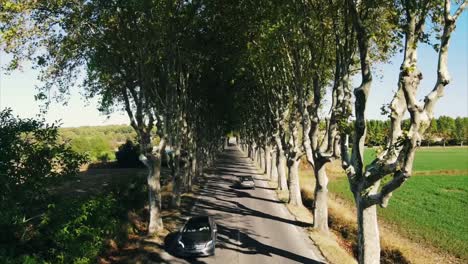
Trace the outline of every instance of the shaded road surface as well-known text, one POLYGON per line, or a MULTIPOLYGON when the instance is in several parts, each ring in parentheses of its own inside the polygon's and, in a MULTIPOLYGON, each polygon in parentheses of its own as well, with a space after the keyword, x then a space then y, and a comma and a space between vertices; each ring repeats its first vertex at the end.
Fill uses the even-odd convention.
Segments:
POLYGON ((218 160, 214 169, 206 173, 202 190, 191 215, 207 214, 214 217, 218 225, 218 237, 216 255, 210 257, 184 260, 174 259, 174 263, 183 263, 187 261, 191 263, 253 264, 300 263, 323 263, 323 259, 308 237, 304 228, 305 224, 294 220, 285 206, 277 200, 275 191, 268 187, 267 181, 255 168, 252 162, 236 147, 229 147, 218 160), (255 178, 256 190, 245 190, 237 189, 232 185, 236 183, 238 176, 251 175, 255 178))

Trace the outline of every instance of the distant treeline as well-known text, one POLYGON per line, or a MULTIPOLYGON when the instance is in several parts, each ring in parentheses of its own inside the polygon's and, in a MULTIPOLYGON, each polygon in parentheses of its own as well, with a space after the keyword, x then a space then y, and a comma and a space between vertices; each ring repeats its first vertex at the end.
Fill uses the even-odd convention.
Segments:
MULTIPOLYGON (((425 134, 422 145, 426 146, 439 145, 462 145, 468 141, 468 117, 460 117, 454 118, 446 116, 442 116, 432 120, 431 125, 425 134)), ((390 121, 372 120, 367 122, 367 130, 368 136, 366 139, 366 145, 371 146, 379 146, 385 144, 390 126, 390 121)), ((408 119, 403 121, 403 129, 407 131, 410 126, 410 120, 408 119)))
POLYGON ((115 153, 120 145, 124 144, 128 140, 134 141, 136 136, 134 129, 128 125, 110 125, 106 126, 86 126, 71 128, 59 128, 59 141, 64 142, 69 142, 73 150, 77 151, 79 153, 87 155, 91 162, 102 161, 102 162, 115 160, 115 153))
MULTIPOLYGON (((71 128, 59 128, 59 141, 63 142, 68 141, 71 145, 73 150, 83 154, 87 154, 91 162, 102 161, 110 161, 115 160, 115 153, 121 145, 125 144, 127 140, 135 142, 136 134, 132 127, 128 125, 110 125, 106 126, 87 126, 71 128)), ((432 120, 431 125, 423 141, 423 146, 444 145, 460 145, 465 144, 468 140, 468 117, 460 117, 454 118, 446 116, 442 116, 432 120)), ((390 121, 371 120, 367 122, 367 129, 368 136, 366 139, 366 145, 371 146, 379 146, 385 144, 390 126, 390 121)), ((409 127, 409 120, 403 120, 403 129, 407 130, 409 127)))

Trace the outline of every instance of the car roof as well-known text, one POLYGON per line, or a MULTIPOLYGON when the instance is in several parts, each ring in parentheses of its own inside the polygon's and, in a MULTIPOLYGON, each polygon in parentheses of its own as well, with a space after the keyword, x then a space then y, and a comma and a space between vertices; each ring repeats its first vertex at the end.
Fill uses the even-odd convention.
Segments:
POLYGON ((208 225, 209 221, 209 216, 195 216, 193 217, 192 217, 187 221, 187 225, 191 225, 196 224, 207 223, 208 225))

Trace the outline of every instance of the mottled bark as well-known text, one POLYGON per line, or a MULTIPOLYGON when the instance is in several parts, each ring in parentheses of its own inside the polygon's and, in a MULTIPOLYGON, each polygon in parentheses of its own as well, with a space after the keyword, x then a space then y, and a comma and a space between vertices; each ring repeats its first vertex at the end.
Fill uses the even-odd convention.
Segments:
MULTIPOLYGON (((299 129, 300 123, 296 121, 290 121, 290 129, 291 133, 288 144, 288 163, 289 173, 288 177, 289 197, 289 204, 296 206, 303 206, 302 202, 300 185, 299 182, 299 169, 300 159, 302 155, 300 139, 299 134, 299 129)), ((296 118, 300 118, 297 115, 296 118)))
POLYGON ((326 233, 329 231, 328 222, 328 178, 326 172, 326 168, 325 164, 317 162, 314 169, 316 181, 314 196, 314 228, 322 232, 326 233))
POLYGON ((353 144, 351 159, 348 160, 347 153, 348 149, 343 149, 344 152, 342 156, 344 167, 349 179, 351 191, 354 195, 358 212, 358 262, 367 264, 380 263, 380 246, 375 206, 368 207, 366 203, 366 194, 369 190, 365 188, 363 182, 365 181, 364 168, 364 147, 367 129, 365 113, 367 100, 372 82, 372 75, 370 63, 369 50, 370 37, 368 30, 363 24, 359 13, 356 6, 356 2, 350 0, 350 11, 356 33, 359 53, 361 74, 361 82, 360 86, 354 89, 355 101, 355 118, 353 144))
POLYGON ((286 170, 287 160, 285 152, 283 148, 282 147, 282 143, 279 135, 275 136, 275 138, 277 146, 278 157, 277 161, 278 181, 278 190, 287 190, 287 183, 286 170))
POLYGON ((456 12, 451 15, 450 6, 450 0, 445 0, 443 16, 443 30, 439 53, 438 78, 434 88, 422 104, 417 99, 417 92, 422 75, 417 66, 417 47, 420 41, 420 37, 424 30, 424 25, 430 12, 429 2, 425 2, 418 6, 411 4, 404 5, 405 25, 405 42, 404 55, 399 78, 398 89, 391 104, 391 127, 387 149, 373 163, 364 170, 363 162, 364 142, 366 134, 365 109, 368 95, 372 80, 369 59, 369 33, 363 23, 354 1, 350 1, 350 11, 357 37, 360 57, 362 80, 361 85, 355 89, 355 112, 356 118, 352 153, 351 160, 347 154, 347 147, 343 143, 342 154, 343 166, 348 176, 351 189, 354 195, 358 211, 358 230, 359 240, 358 247, 359 263, 380 263, 380 248, 376 209, 376 204, 386 207, 394 190, 398 188, 411 176, 416 149, 420 144, 425 130, 429 127, 436 101, 442 96, 444 88, 449 82, 447 66, 448 45, 451 34, 455 27, 455 22, 466 6, 466 0, 461 4, 456 12), (406 110, 409 112, 411 124, 408 133, 402 133, 401 124, 406 110), (387 174, 393 174, 393 178, 389 181, 377 192, 381 179, 387 174))
POLYGON ((367 207, 365 202, 361 196, 356 199, 357 212, 358 228, 358 259, 359 263, 372 264, 380 264, 380 238, 377 217, 377 207, 374 205, 367 207))
POLYGON ((180 204, 183 181, 184 174, 185 173, 180 171, 181 159, 181 154, 180 147, 176 147, 174 150, 171 167, 172 181, 173 187, 172 189, 171 208, 179 208, 180 204))
POLYGON ((288 203, 289 205, 298 206, 303 206, 301 194, 301 192, 299 180, 299 168, 300 160, 295 160, 291 162, 290 161, 289 170, 288 184, 289 190, 289 199, 288 203))
POLYGON ((193 190, 193 180, 197 175, 197 159, 196 155, 193 155, 193 153, 190 162, 191 162, 190 169, 189 177, 187 182, 187 186, 188 192, 192 192, 193 190))
POLYGON ((417 66, 417 45, 419 41, 418 37, 423 31, 427 11, 421 11, 408 8, 407 13, 407 29, 405 37, 405 51, 400 73, 399 88, 391 104, 391 115, 392 125, 390 133, 390 140, 386 151, 368 168, 366 173, 368 176, 366 185, 369 186, 387 174, 394 173, 393 179, 382 187, 381 192, 371 197, 373 203, 379 203, 382 207, 386 207, 393 191, 399 187, 412 175, 412 171, 416 149, 421 143, 424 133, 429 126, 433 115, 433 108, 437 100, 442 96, 444 88, 449 82, 449 76, 447 67, 448 47, 451 34, 455 28, 456 20, 466 6, 466 0, 452 16, 450 10, 450 1, 445 1, 444 18, 444 25, 439 54, 438 77, 435 87, 426 97, 423 106, 417 101, 416 96, 422 75, 417 66), (401 123, 407 109, 409 113, 411 124, 408 132, 404 137, 401 128, 401 123))
POLYGON ((256 146, 254 149, 254 156, 253 160, 256 165, 259 166, 259 158, 258 160, 259 154, 259 148, 256 146))
POLYGON ((271 178, 270 178, 273 183, 278 183, 278 172, 277 163, 278 157, 277 159, 278 154, 276 150, 273 150, 271 153, 271 178))
POLYGON ((257 165, 260 169, 261 171, 263 168, 263 149, 260 147, 258 147, 258 149, 256 157, 256 161, 257 165))
MULTIPOLYGON (((333 125, 336 121, 327 121, 327 126, 325 130, 325 136, 321 144, 319 144, 319 109, 322 103, 322 88, 319 83, 317 75, 315 75, 313 85, 314 98, 312 102, 307 102, 300 107, 303 130, 303 140, 302 144, 305 151, 306 157, 309 164, 313 170, 315 175, 314 206, 314 228, 324 233, 328 233, 328 191, 327 187, 328 183, 328 179, 325 168, 325 164, 329 162, 333 158, 335 153, 332 149, 336 144, 337 127, 333 125)), ((334 110, 336 103, 336 93, 334 88, 333 93, 333 101, 331 109, 334 110)))
POLYGON ((260 164, 260 168, 263 173, 265 173, 266 167, 266 150, 263 148, 261 148, 259 153, 260 155, 259 154, 260 164))
POLYGON ((253 157, 253 151, 252 144, 247 144, 247 157, 252 159, 253 157))
POLYGON ((149 221, 148 234, 152 235, 158 232, 163 229, 163 224, 161 216, 161 187, 160 183, 161 163, 161 157, 164 151, 165 147, 165 140, 161 139, 160 143, 154 153, 148 153, 145 155, 141 154, 139 158, 148 170, 148 174, 147 179, 148 187, 149 205, 150 217, 149 221))
POLYGON ((313 135, 316 134, 312 132, 312 127, 309 113, 306 107, 303 107, 301 112, 302 116, 303 126, 303 147, 305 151, 306 158, 310 166, 313 168, 315 164, 314 160, 313 151, 312 147, 311 134, 313 135))
POLYGON ((265 158, 264 156, 265 162, 265 168, 264 173, 266 173, 267 177, 270 178, 271 178, 271 172, 272 160, 271 162, 272 155, 271 146, 270 144, 266 144, 265 151, 265 158))
POLYGON ((279 151, 278 154, 277 171, 278 169, 278 189, 281 190, 287 190, 287 183, 286 170, 287 160, 284 151, 279 151))

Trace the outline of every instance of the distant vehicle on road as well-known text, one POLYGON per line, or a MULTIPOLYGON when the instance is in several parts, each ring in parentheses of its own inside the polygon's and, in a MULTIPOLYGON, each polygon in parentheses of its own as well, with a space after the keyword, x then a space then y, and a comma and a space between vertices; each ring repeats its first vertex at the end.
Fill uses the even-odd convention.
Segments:
POLYGON ((180 256, 188 257, 205 256, 211 256, 215 254, 216 241, 217 237, 217 229, 215 221, 209 216, 197 216, 189 219, 185 224, 179 233, 177 239, 177 243, 176 254, 180 256))
POLYGON ((241 188, 246 188, 255 189, 255 184, 254 180, 252 176, 241 176, 239 179, 238 186, 241 188))

